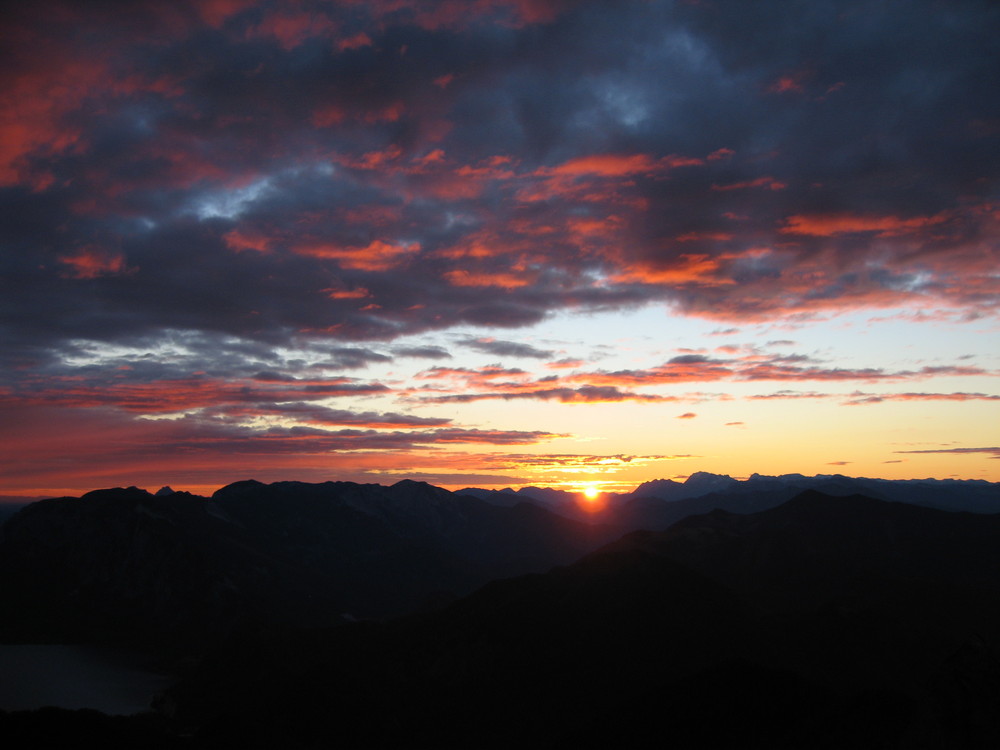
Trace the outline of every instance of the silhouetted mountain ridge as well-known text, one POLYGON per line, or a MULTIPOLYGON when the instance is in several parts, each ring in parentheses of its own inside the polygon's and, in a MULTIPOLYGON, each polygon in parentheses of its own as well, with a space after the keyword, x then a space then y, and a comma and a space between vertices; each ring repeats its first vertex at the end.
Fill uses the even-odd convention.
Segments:
POLYGON ((754 474, 745 480, 704 472, 694 472, 683 482, 667 479, 658 479, 643 483, 630 493, 603 493, 600 508, 585 503, 582 493, 535 487, 497 490, 466 488, 458 493, 475 496, 494 505, 509 506, 525 500, 575 520, 616 526, 623 532, 636 529, 665 529, 685 517, 706 513, 716 508, 742 513, 752 513, 780 505, 803 491, 814 490, 837 496, 860 494, 878 499, 946 510, 985 513, 1000 513, 1000 484, 982 480, 926 479, 895 480, 848 477, 840 474, 808 476, 797 474, 774 476, 754 474))
POLYGON ((441 747, 636 747, 667 731, 673 747, 933 747, 992 747, 1000 737, 1000 658, 1000 575, 1000 517, 945 512, 856 496, 834 497, 808 491, 780 507, 751 515, 718 511, 688 519, 665 532, 636 531, 561 569, 492 583, 443 610, 390 623, 314 632, 306 642, 279 639, 251 645, 251 658, 236 649, 171 694, 180 719, 194 721, 207 744, 392 747, 414 741, 441 747), (257 679, 245 669, 262 654, 270 667, 257 679))
POLYGON ((0 618, 0 631, 6 639, 201 638, 223 634, 239 627, 288 624, 303 626, 337 622, 342 615, 379 617, 411 611, 432 600, 467 592, 489 580, 566 563, 614 537, 611 531, 572 521, 533 506, 501 508, 422 483, 405 481, 389 487, 341 482, 317 484, 282 482, 267 485, 251 480, 223 487, 208 499, 181 492, 156 496, 134 487, 92 491, 79 498, 59 498, 31 504, 9 520, 0 536, 0 593, 9 604, 0 618))

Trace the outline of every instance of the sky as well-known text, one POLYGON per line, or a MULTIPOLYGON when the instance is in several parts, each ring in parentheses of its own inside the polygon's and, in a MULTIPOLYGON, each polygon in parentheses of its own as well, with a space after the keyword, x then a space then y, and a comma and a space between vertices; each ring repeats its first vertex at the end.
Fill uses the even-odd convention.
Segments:
POLYGON ((540 486, 627 490, 646 480, 710 472, 1000 480, 1000 96, 1000 6, 993 2, 755 2, 636 0, 204 0, 77 3, 44 0, 4 9, 0 25, 0 496, 64 495, 110 486, 171 487, 203 493, 240 479, 391 483, 408 477, 451 488, 540 486))

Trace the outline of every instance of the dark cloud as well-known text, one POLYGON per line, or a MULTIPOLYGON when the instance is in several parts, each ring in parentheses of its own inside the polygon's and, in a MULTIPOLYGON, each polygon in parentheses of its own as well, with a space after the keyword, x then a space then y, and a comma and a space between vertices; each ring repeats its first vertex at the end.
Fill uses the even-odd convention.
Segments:
POLYGON ((443 347, 429 345, 425 346, 405 347, 398 347, 393 350, 395 356, 430 359, 447 359, 451 358, 451 354, 443 347))
POLYGON ((537 348, 528 344, 487 338, 467 339, 460 342, 465 346, 476 351, 499 356, 523 358, 548 359, 552 357, 554 352, 537 348))
POLYGON ((860 405, 878 403, 889 401, 975 401, 979 400, 992 401, 1000 401, 1000 395, 971 392, 934 393, 919 392, 885 393, 877 394, 854 392, 848 396, 844 403, 851 405, 860 405))
POLYGON ((329 355, 330 359, 316 363, 313 367, 325 369, 356 369, 365 367, 374 362, 392 362, 392 357, 369 349, 357 347, 332 347, 321 350, 329 355))
POLYGON ((380 413, 369 411, 357 412, 345 409, 337 409, 307 402, 284 403, 255 404, 240 408, 225 408, 213 409, 209 413, 232 419, 267 416, 289 417, 313 425, 358 425, 378 429, 392 427, 396 428, 437 427, 448 425, 453 421, 447 418, 427 417, 395 413, 380 413))
POLYGON ((483 4, 318 5, 308 12, 291 3, 210 5, 138 3, 125 14, 103 6, 38 3, 13 15, 4 28, 6 102, 0 115, 0 208, 6 221, 4 334, 22 353, 84 339, 117 341, 174 330, 219 333, 256 341, 377 340, 464 323, 505 328, 531 325, 557 309, 613 307, 662 300, 692 314, 739 319, 931 298, 976 311, 996 304, 988 248, 998 235, 988 178, 999 167, 996 144, 1000 107, 991 89, 1000 67, 992 46, 1000 17, 992 4, 910 2, 892 10, 873 3, 722 6, 666 2, 545 4, 499 0, 483 4))
POLYGON ((915 450, 897 451, 893 453, 920 454, 973 454, 980 453, 991 454, 990 458, 1000 458, 1000 447, 958 447, 954 448, 946 448, 915 450))
MULTIPOLYGON (((0 221, 5 244, 0 259, 0 397, 5 405, 74 407, 140 414, 257 406, 276 419, 280 409, 332 397, 389 395, 390 386, 336 374, 391 363, 393 357, 448 359, 443 347, 406 345, 405 336, 469 326, 487 330, 457 345, 493 357, 550 360, 563 356, 509 334, 566 311, 609 311, 660 303, 672 313, 718 319, 715 335, 734 335, 751 323, 883 307, 916 308, 924 320, 950 315, 970 320, 994 315, 1000 298, 995 175, 1000 172, 999 9, 990 2, 687 3, 544 0, 324 2, 41 2, 11 8, 0 27, 0 221)), ((521 371, 428 377, 432 397, 548 399, 566 402, 664 399, 640 388, 701 380, 862 382, 993 374, 980 367, 929 366, 914 370, 833 366, 805 357, 776 357, 733 350, 716 357, 689 351, 651 368, 585 372, 534 381, 521 371)), ((856 404, 889 399, 993 399, 989 394, 858 394, 856 404)), ((302 442, 344 439, 300 433, 302 442)), ((357 412, 390 421, 406 416, 357 412)))

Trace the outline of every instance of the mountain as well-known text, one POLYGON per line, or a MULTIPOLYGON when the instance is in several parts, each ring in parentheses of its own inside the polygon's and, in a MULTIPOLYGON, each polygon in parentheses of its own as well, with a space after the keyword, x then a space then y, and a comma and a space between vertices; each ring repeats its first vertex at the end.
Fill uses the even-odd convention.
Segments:
POLYGON ((788 499, 805 490, 815 490, 832 495, 863 494, 873 498, 919 505, 941 509, 988 513, 1000 512, 1000 483, 991 483, 984 480, 927 479, 897 480, 849 477, 837 474, 809 477, 799 474, 772 476, 754 474, 742 482, 726 475, 695 472, 683 484, 669 480, 654 480, 640 485, 630 494, 632 498, 654 497, 670 502, 701 497, 711 494, 747 496, 766 493, 788 499))
POLYGON ((860 494, 877 499, 943 510, 982 513, 1000 513, 1000 484, 976 480, 890 480, 846 477, 842 475, 818 475, 810 478, 799 474, 768 476, 756 474, 743 481, 727 476, 696 472, 683 483, 667 480, 654 480, 641 485, 628 495, 623 495, 603 513, 594 515, 593 521, 616 526, 623 530, 662 530, 685 518, 719 509, 737 513, 754 513, 778 506, 804 491, 813 490, 836 496, 860 494))
MULTIPOLYGON (((508 488, 501 490, 492 490, 477 488, 460 489, 456 494, 472 496, 494 505, 507 507, 526 502, 542 507, 566 517, 592 524, 603 523, 607 520, 613 520, 613 516, 608 512, 598 512, 585 501, 583 493, 529 486, 515 490, 508 488)), ((608 509, 618 504, 624 496, 610 492, 601 494, 602 508, 608 509)))
POLYGON ((643 483, 629 494, 604 493, 599 509, 584 503, 581 494, 547 488, 527 487, 517 489, 491 490, 472 488, 462 489, 459 494, 474 496, 494 505, 511 506, 520 502, 529 502, 569 518, 618 528, 621 533, 641 529, 662 530, 682 519, 720 509, 738 513, 753 513, 780 505, 803 491, 814 490, 836 496, 860 494, 877 499, 945 510, 990 513, 1000 512, 1000 484, 977 480, 891 480, 847 477, 842 475, 820 475, 809 477, 799 474, 772 476, 754 474, 746 480, 704 472, 695 472, 683 482, 666 479, 658 479, 643 483))
POLYGON ((714 492, 720 492, 732 489, 739 484, 739 481, 727 475, 718 475, 705 472, 694 472, 682 484, 671 480, 654 480, 641 484, 631 493, 633 497, 655 497, 672 501, 702 496, 714 492))
POLYGON ((0 637, 4 640, 128 640, 201 642, 246 628, 280 626, 317 626, 354 618, 384 617, 407 612, 466 593, 494 578, 538 571, 572 561, 614 537, 609 529, 578 523, 526 503, 504 509, 422 483, 405 481, 389 487, 339 482, 316 484, 281 482, 269 485, 247 480, 220 489, 209 499, 181 492, 151 494, 137 488, 98 490, 77 498, 45 500, 26 507, 5 524, 0 535, 0 597, 6 604, 0 616, 0 637))
POLYGON ((491 583, 443 610, 381 624, 370 623, 237 643, 165 697, 162 705, 205 746, 370 747, 406 746, 567 748, 636 747, 655 742, 683 748, 759 747, 890 748, 992 747, 1000 737, 1000 517, 944 512, 856 496, 840 498, 807 491, 780 507, 754 514, 713 513, 687 519, 666 532, 635 532, 563 569, 491 583))

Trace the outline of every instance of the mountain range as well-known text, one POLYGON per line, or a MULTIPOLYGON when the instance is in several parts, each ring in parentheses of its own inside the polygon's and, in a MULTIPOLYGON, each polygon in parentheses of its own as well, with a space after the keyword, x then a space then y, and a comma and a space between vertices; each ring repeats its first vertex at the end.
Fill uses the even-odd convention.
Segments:
POLYGON ((1000 484, 979 480, 932 479, 894 480, 849 477, 837 474, 808 477, 800 474, 773 476, 754 474, 745 480, 704 472, 694 472, 683 483, 665 478, 643 483, 630 493, 604 493, 597 508, 584 501, 582 494, 546 488, 526 487, 518 489, 490 490, 470 488, 459 491, 498 505, 510 505, 527 501, 568 517, 588 522, 609 524, 625 529, 664 529, 685 517, 720 509, 741 513, 754 512, 776 506, 807 490, 814 490, 835 496, 857 494, 892 502, 900 502, 945 510, 990 513, 1000 512, 1000 484))
POLYGON ((10 748, 68 741, 81 732, 103 739, 105 747, 484 747, 570 748, 668 744, 674 747, 959 748, 1000 744, 1000 515, 987 512, 997 505, 997 485, 979 482, 857 480, 844 477, 754 477, 745 481, 698 473, 683 483, 660 479, 588 512, 573 493, 477 490, 454 493, 416 481, 382 485, 237 482, 206 498, 169 490, 112 489, 33 503, 4 523, 0 535, 0 641, 126 643, 156 650, 180 681, 156 700, 156 713, 119 718, 55 710, 0 713, 0 731, 10 748))
POLYGON ((169 694, 169 703, 178 721, 198 727, 205 742, 267 747, 279 742, 302 746, 397 747, 413 742, 440 747, 640 747, 654 741, 682 747, 988 747, 1000 739, 1000 643, 1000 517, 943 512, 853 496, 841 499, 809 491, 774 509, 746 516, 720 511, 688 519, 665 532, 634 532, 567 567, 493 583, 439 611, 385 623, 314 632, 305 640, 278 636, 237 646, 169 694))
POLYGON ((94 491, 77 498, 57 498, 31 504, 4 524, 0 538, 0 595, 9 605, 0 619, 0 640, 201 640, 224 636, 238 628, 289 624, 315 626, 348 620, 397 615, 454 598, 496 578, 543 570, 571 561, 614 537, 615 531, 574 521, 527 503, 506 509, 409 479, 388 487, 373 484, 280 482, 266 485, 251 480, 228 485, 208 499, 182 492, 152 494, 134 487, 94 491))

